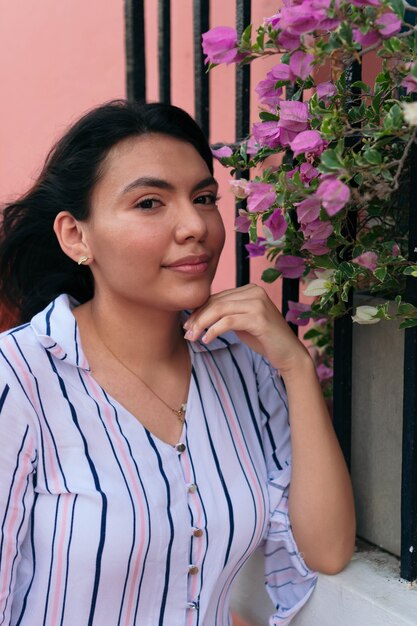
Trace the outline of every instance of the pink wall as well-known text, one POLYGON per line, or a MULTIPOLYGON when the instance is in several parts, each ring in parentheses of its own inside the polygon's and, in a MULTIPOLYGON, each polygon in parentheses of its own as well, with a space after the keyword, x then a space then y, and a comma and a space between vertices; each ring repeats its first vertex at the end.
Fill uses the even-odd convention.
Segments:
MULTIPOLYGON (((61 135, 67 125, 82 113, 100 102, 125 95, 124 27, 123 0, 43 0, 34 7, 33 0, 17 0, 3 3, 0 27, 0 75, 3 95, 0 120, 0 202, 6 201, 25 190, 37 174, 53 141, 61 135)), ((193 76, 192 0, 172 1, 172 102, 194 114, 193 76)), ((210 74, 212 115, 211 142, 234 141, 234 66, 220 66, 210 74)), ((221 205, 228 236, 214 287, 215 291, 234 286, 234 202, 228 188, 229 172, 217 164, 216 174, 221 186, 221 205)), ((148 100, 157 100, 157 0, 145 0, 147 26, 146 37, 148 88, 148 100)), ((234 1, 212 0, 211 25, 235 25, 234 1)), ((253 23, 259 23, 277 10, 277 2, 272 0, 253 0, 253 23)), ((253 64, 253 88, 275 61, 271 59, 253 64)), ((254 260, 251 270, 251 280, 258 281, 266 262, 254 260)), ((268 289, 279 300, 279 290, 276 284, 268 289)), ((257 104, 254 97, 251 107, 256 120, 257 104)))
POLYGON ((35 3, 31 0, 15 0, 2 3, 0 27, 0 73, 2 92, 0 123, 0 200, 4 200, 24 190, 38 171, 48 150, 56 138, 60 136, 67 125, 84 111, 105 100, 125 96, 124 78, 123 1, 119 0, 110 2, 101 0, 44 0, 35 3))

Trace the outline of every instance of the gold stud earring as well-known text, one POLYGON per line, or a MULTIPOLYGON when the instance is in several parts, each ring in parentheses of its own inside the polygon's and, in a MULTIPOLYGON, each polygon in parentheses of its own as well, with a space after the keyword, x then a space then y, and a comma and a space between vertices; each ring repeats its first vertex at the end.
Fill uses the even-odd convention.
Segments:
POLYGON ((81 256, 79 260, 78 259, 78 264, 79 266, 85 264, 83 263, 87 263, 85 262, 91 258, 87 256, 81 256))

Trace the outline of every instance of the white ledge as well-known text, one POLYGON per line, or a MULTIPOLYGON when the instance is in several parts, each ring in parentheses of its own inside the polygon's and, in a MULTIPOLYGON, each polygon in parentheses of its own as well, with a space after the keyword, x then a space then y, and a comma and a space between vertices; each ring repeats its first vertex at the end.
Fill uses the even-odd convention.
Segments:
MULTIPOLYGON (((292 622, 292 626, 417 626, 417 587, 415 583, 408 583, 400 579, 398 559, 381 551, 362 547, 356 552, 347 568, 336 576, 320 575, 317 587, 311 599, 292 622)), ((263 576, 262 554, 258 554, 251 558, 237 581, 232 603, 234 611, 253 626, 266 626, 273 607, 262 584, 263 576)))

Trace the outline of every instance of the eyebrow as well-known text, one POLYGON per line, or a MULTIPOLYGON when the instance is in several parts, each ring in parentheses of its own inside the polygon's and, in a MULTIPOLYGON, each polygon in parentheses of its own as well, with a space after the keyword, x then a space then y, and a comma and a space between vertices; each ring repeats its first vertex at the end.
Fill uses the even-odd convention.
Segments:
MULTIPOLYGON (((122 191, 121 195, 124 195, 133 190, 138 188, 145 187, 152 187, 166 190, 171 191, 175 190, 174 185, 165 180, 153 177, 148 177, 140 177, 136 179, 127 185, 122 191)), ((210 176, 198 182, 191 190, 193 193, 205 187, 210 185, 214 185, 218 188, 218 184, 215 178, 210 176)))

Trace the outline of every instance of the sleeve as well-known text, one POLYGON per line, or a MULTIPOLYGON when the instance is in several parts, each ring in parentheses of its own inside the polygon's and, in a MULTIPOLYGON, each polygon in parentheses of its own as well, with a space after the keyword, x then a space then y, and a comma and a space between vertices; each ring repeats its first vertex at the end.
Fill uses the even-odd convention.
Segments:
POLYGON ((11 619, 11 610, 16 582, 17 570, 21 555, 22 543, 27 533, 34 497, 34 476, 36 459, 35 430, 30 416, 33 410, 16 373, 4 352, 0 348, 0 548, 0 623, 4 626, 9 626, 11 619))
POLYGON ((276 370, 264 359, 260 359, 257 374, 259 400, 263 426, 263 443, 268 476, 268 487, 270 514, 269 523, 263 546, 265 559, 265 581, 267 590, 276 608, 276 612, 270 617, 269 626, 286 626, 312 594, 317 580, 317 574, 306 565, 294 539, 288 512, 288 492, 291 476, 291 445, 287 398, 283 383, 276 370))

